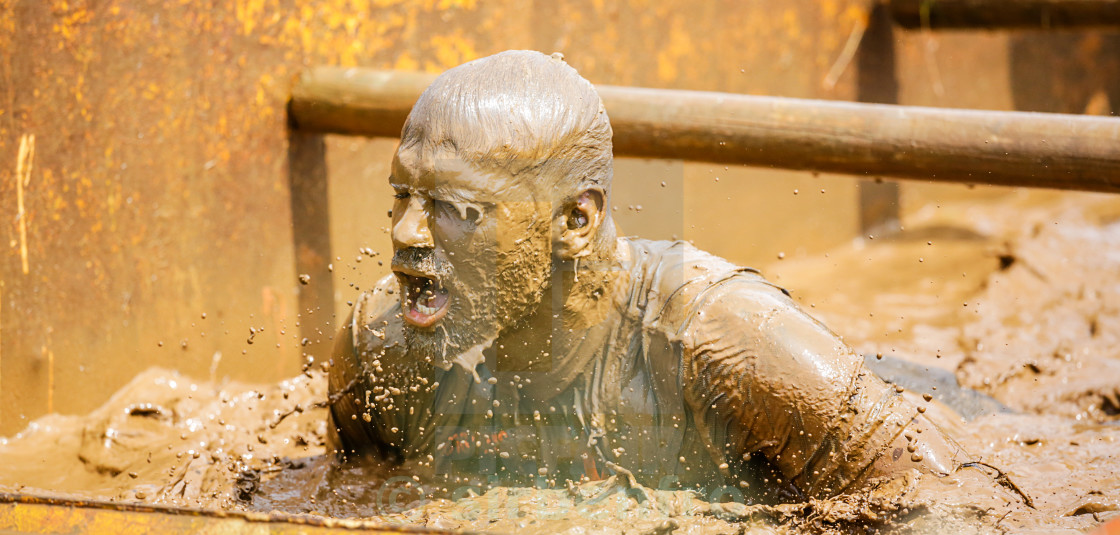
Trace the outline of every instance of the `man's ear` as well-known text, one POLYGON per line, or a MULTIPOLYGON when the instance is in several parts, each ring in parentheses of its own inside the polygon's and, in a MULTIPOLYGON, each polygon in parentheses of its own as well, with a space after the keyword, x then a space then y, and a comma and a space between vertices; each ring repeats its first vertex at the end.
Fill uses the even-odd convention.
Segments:
POLYGON ((555 252, 556 256, 565 260, 571 260, 591 254, 598 231, 605 218, 605 196, 602 190, 593 186, 584 190, 572 201, 568 203, 554 222, 555 252))

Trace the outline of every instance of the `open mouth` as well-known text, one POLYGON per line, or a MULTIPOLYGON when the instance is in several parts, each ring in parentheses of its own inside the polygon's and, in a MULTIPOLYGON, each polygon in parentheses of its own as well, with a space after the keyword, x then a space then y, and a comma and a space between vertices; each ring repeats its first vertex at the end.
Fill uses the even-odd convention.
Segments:
POLYGON ((448 290, 442 286, 438 280, 431 278, 397 271, 396 273, 403 286, 404 300, 402 307, 404 318, 408 323, 420 327, 428 327, 436 323, 446 315, 450 302, 448 290))

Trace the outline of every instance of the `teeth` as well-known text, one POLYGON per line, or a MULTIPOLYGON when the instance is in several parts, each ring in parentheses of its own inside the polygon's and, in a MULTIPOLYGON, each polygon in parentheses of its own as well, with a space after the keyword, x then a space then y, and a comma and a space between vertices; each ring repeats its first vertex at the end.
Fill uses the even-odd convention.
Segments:
POLYGON ((437 314, 446 304, 445 302, 437 306, 431 306, 440 300, 436 296, 448 296, 447 290, 441 287, 438 282, 433 279, 421 277, 410 277, 410 288, 408 292, 407 303, 415 311, 426 316, 431 316, 437 314))

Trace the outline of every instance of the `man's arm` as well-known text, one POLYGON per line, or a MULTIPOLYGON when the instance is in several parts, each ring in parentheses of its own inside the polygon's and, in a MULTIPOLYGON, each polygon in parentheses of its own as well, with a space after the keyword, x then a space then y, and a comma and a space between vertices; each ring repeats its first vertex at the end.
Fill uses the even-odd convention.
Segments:
POLYGON ((373 399, 369 399, 366 393, 373 394, 372 375, 377 372, 373 356, 383 354, 386 326, 376 329, 382 318, 389 319, 398 305, 398 300, 386 291, 395 285, 391 275, 379 281, 373 290, 360 295, 351 313, 336 336, 329 373, 330 417, 328 428, 328 448, 339 452, 372 455, 385 460, 400 460, 399 448, 392 447, 385 438, 387 434, 385 419, 393 416, 381 413, 373 399))
POLYGON ((911 469, 938 475, 952 473, 964 452, 892 386, 863 368, 863 362, 837 336, 797 307, 782 291, 751 275, 733 277, 706 289, 701 296, 676 312, 690 315, 683 333, 685 396, 719 463, 737 466, 743 454, 761 452, 790 481, 809 496, 824 497, 855 489, 872 478, 911 469))

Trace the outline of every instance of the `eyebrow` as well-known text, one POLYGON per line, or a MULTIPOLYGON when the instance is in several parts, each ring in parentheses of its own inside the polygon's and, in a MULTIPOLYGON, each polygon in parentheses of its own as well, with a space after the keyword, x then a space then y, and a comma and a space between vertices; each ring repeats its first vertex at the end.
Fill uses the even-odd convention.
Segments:
MULTIPOLYGON (((467 203, 486 204, 493 204, 493 193, 488 191, 478 189, 464 183, 448 186, 445 181, 431 177, 427 180, 418 180, 406 168, 406 172, 412 180, 404 179, 398 176, 395 170, 390 170, 389 177, 390 185, 395 189, 407 188, 412 191, 421 191, 441 200, 455 201, 467 203)), ((468 170, 459 170, 451 172, 457 175, 483 173, 472 166, 468 166, 468 170)))
POLYGON ((484 193, 471 188, 457 187, 437 186, 431 190, 435 194, 442 200, 455 201, 469 203, 481 203, 490 201, 482 201, 480 198, 484 193))

